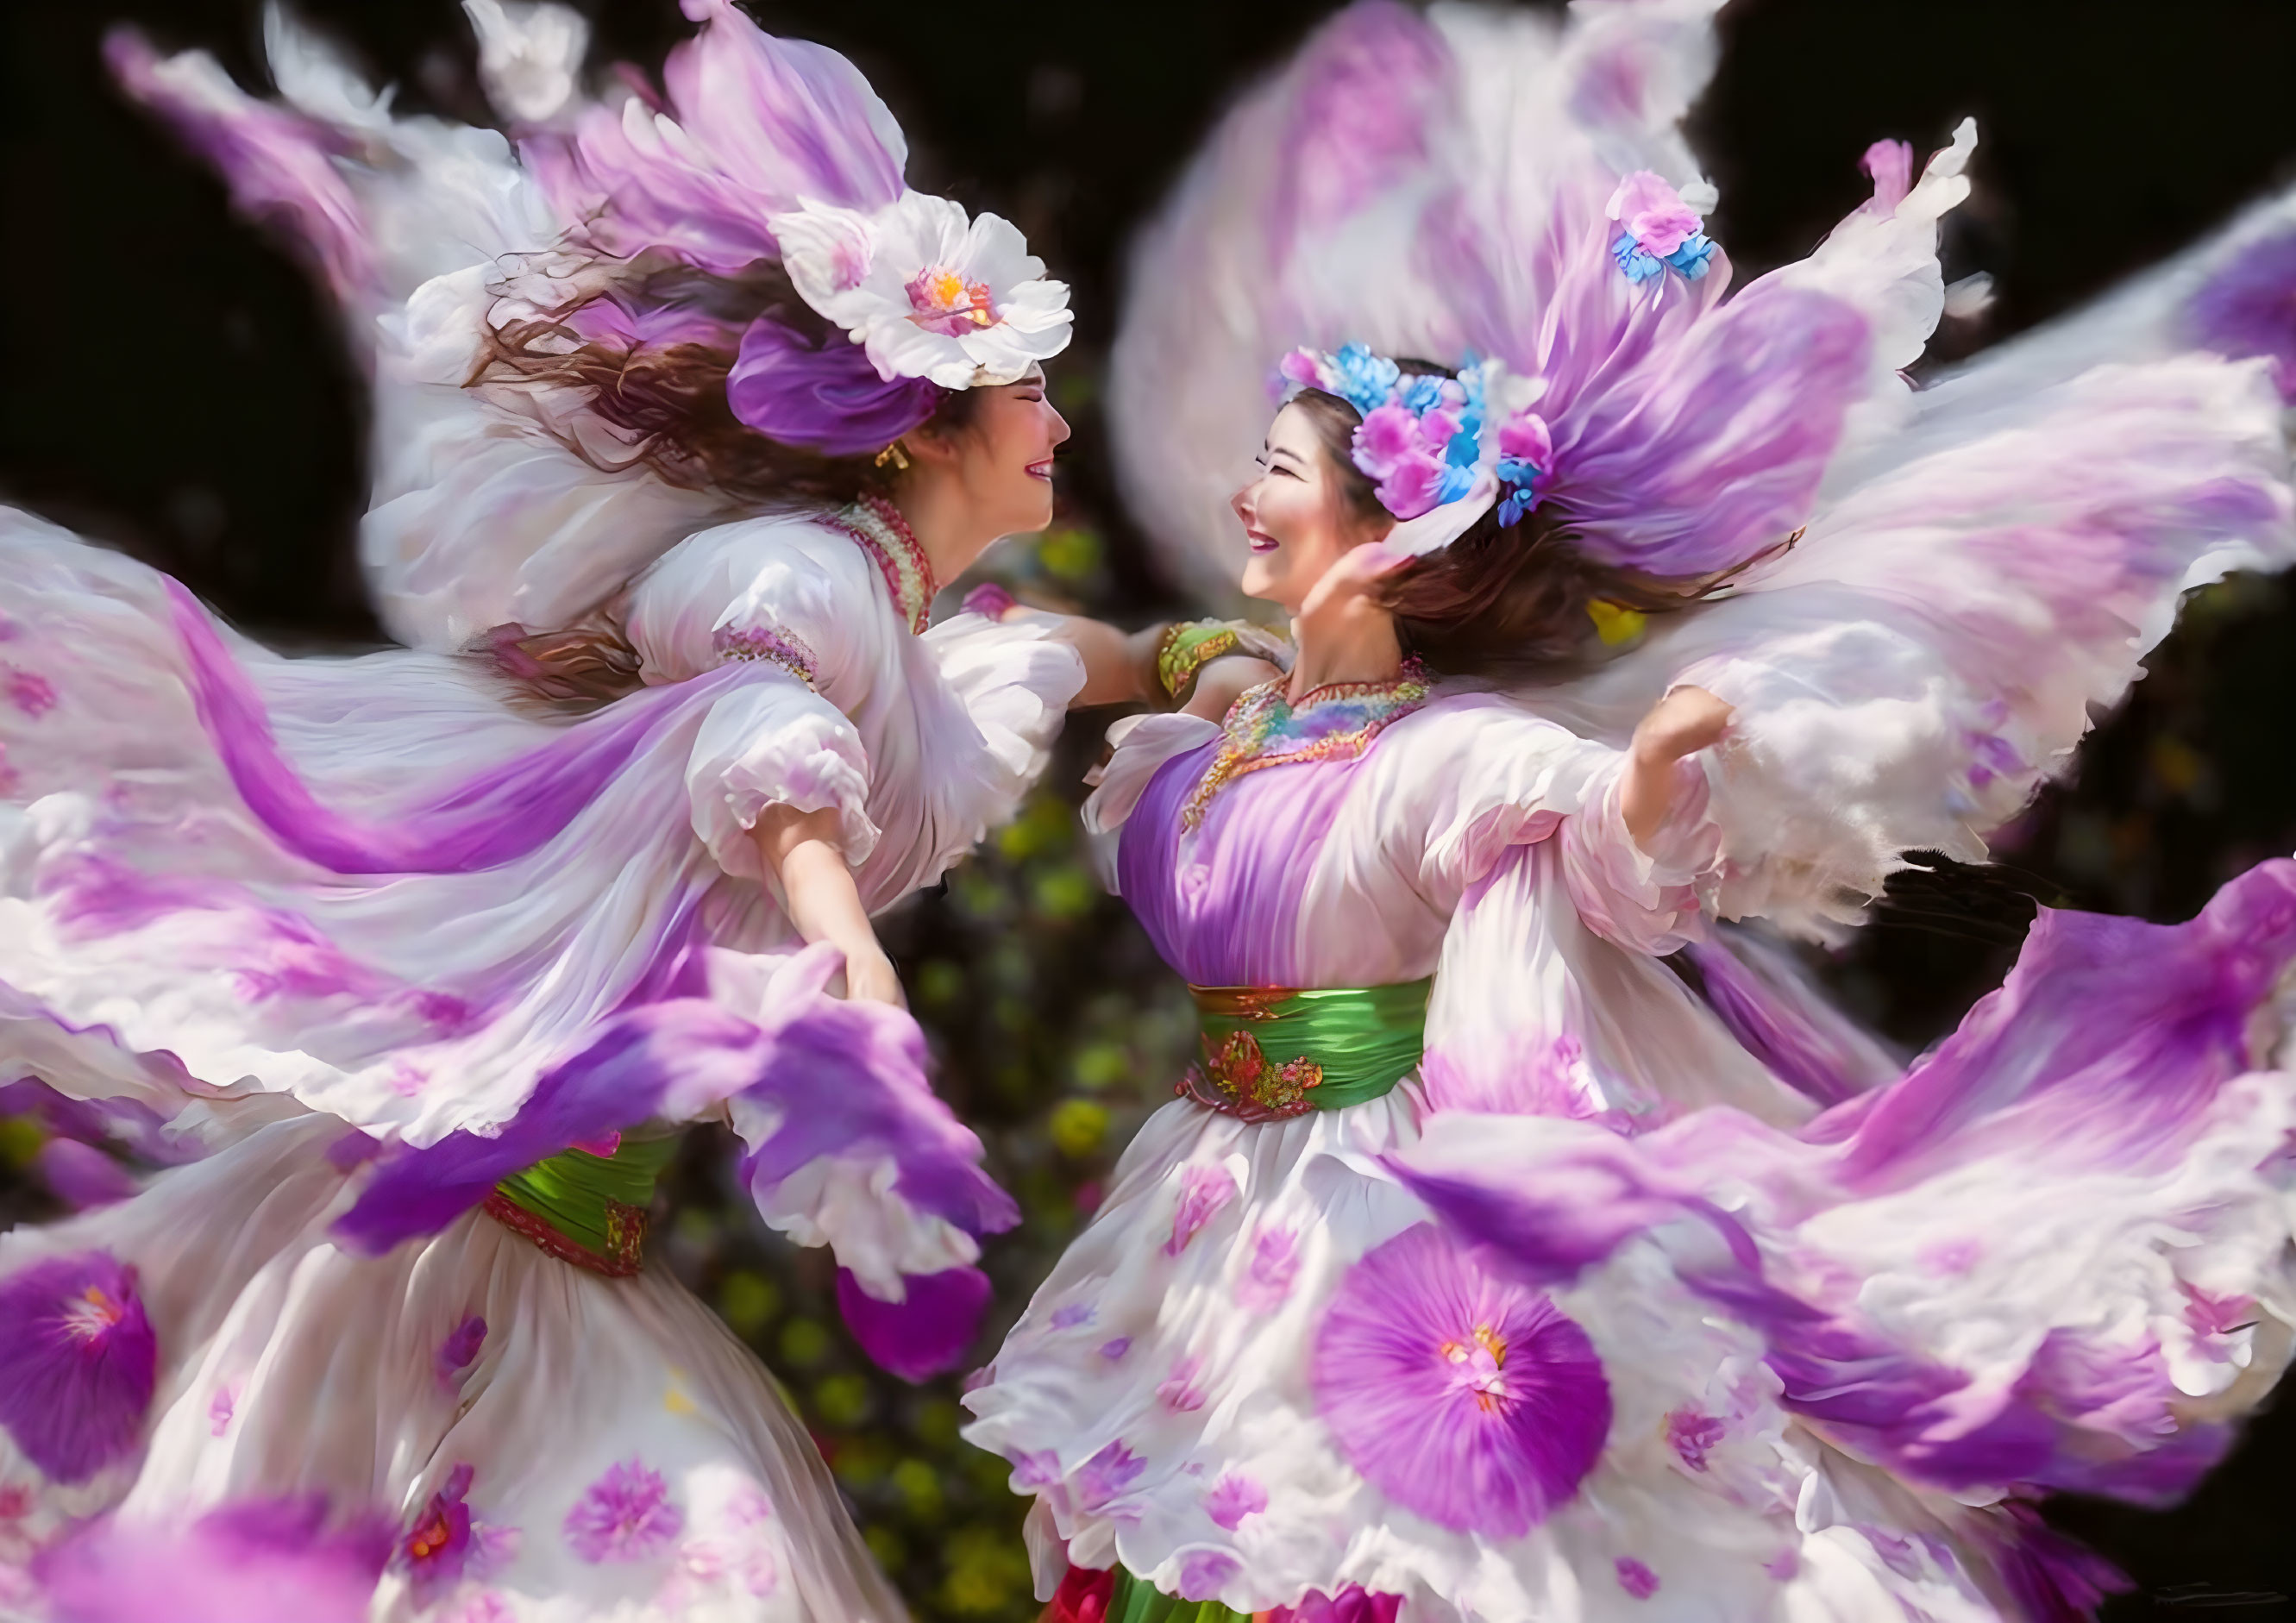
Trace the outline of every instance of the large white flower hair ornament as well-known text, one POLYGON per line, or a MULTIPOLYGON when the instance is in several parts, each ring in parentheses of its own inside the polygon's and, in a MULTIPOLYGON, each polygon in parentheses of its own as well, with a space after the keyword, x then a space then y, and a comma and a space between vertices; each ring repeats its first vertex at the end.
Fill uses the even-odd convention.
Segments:
POLYGON ((882 379, 922 378, 947 390, 1009 383, 1067 346, 1071 321, 1067 284, 1044 278, 1044 261, 1030 254, 1019 229, 991 213, 970 220, 961 204, 910 190, 885 207, 868 213, 808 200, 796 210, 775 215, 768 220, 794 288, 810 307, 860 343, 882 379))

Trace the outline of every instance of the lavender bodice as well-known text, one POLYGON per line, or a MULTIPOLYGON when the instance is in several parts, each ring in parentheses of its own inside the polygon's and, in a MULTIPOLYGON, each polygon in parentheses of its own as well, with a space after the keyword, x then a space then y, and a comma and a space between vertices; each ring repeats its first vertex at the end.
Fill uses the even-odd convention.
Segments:
POLYGON ((1220 753, 1218 739, 1164 760, 1124 819, 1117 864, 1119 888, 1163 957, 1193 985, 1341 987, 1407 982, 1431 974, 1461 897, 1507 848, 1547 838, 1610 780, 1617 753, 1488 695, 1445 698, 1393 722, 1355 758, 1294 762, 1231 778, 1206 804, 1200 827, 1185 827, 1185 807, 1220 753))

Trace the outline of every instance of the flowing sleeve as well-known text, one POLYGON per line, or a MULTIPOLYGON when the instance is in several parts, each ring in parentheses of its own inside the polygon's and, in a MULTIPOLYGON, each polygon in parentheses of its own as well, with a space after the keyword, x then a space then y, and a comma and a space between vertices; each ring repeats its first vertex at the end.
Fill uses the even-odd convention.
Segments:
POLYGON ((1424 807, 1403 822, 1424 840, 1422 888, 1436 897, 1465 897, 1481 884, 1513 848, 1553 840, 1570 902, 1590 930, 1631 951, 1655 955, 1670 953, 1703 932, 1702 883, 1710 878, 1719 846, 1705 775, 1695 759, 1677 764, 1676 792, 1667 817, 1647 850, 1627 831, 1621 804, 1626 754, 1542 717, 1493 703, 1439 722, 1439 734, 1410 752, 1434 758, 1406 763, 1406 800, 1424 797, 1424 807))
POLYGON ((856 867, 868 859, 881 835, 867 810, 871 764, 852 715, 873 693, 884 653, 879 645, 883 613, 864 574, 867 563, 852 546, 800 519, 752 521, 705 532, 683 544, 642 577, 630 594, 628 628, 650 682, 684 681, 734 665, 746 673, 714 702, 698 731, 685 774, 693 827, 721 868, 740 878, 763 878, 749 832, 769 806, 837 812, 847 860, 856 867))

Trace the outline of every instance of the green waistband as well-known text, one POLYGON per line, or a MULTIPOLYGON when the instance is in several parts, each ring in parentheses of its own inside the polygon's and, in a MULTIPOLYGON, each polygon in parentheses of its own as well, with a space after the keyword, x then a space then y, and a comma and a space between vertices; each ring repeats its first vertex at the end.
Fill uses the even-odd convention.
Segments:
POLYGON ((1161 1593, 1120 1567, 1117 1570, 1105 1619, 1105 1623, 1251 1623, 1251 1614, 1239 1612, 1217 1602, 1189 1602, 1161 1593))
POLYGON ((1351 1107, 1383 1096, 1415 1068, 1421 1058, 1431 980, 1363 988, 1193 988, 1202 1030, 1203 1065, 1190 1078, 1205 1085, 1191 1090, 1206 1103, 1252 1119, 1351 1107))
POLYGON ((677 1137, 623 1138, 611 1155, 603 1157, 578 1149, 566 1150, 499 1182, 487 1205, 489 1210, 553 1253, 605 1273, 624 1274, 636 1271, 648 1210, 659 1176, 676 1153, 677 1137), (577 1256, 553 1242, 553 1236, 579 1250, 577 1256))

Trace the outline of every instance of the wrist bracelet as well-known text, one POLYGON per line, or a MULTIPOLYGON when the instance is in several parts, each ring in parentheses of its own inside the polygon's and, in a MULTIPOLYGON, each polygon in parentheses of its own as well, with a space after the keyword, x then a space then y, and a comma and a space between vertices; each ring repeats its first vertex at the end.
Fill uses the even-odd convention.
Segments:
POLYGON ((1240 640, 1234 628, 1219 621, 1178 622, 1168 627, 1160 640, 1155 663, 1158 682, 1175 708, 1186 704, 1202 668, 1217 659, 1237 651, 1240 640))

